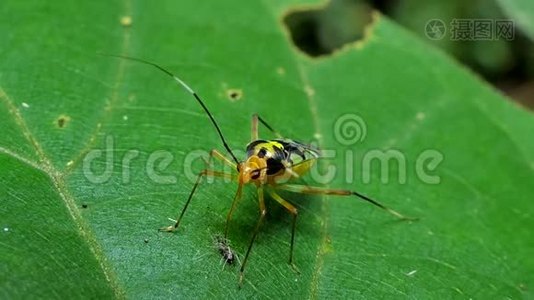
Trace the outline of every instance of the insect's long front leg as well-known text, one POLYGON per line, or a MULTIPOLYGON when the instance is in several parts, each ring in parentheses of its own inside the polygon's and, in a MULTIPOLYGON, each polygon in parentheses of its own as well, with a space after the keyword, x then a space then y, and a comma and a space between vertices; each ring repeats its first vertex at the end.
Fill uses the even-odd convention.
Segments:
POLYGON ((224 239, 228 237, 229 224, 232 217, 234 211, 237 205, 237 204, 241 198, 242 194, 242 190, 243 184, 241 183, 239 183, 237 191, 232 202, 231 208, 230 209, 227 215, 225 227, 224 239))
POLYGON ((307 194, 319 194, 328 195, 351 196, 356 196, 363 200, 368 202, 382 209, 399 218, 403 220, 416 220, 416 218, 407 217, 392 209, 358 192, 349 190, 337 189, 333 189, 318 187, 314 187, 305 185, 289 184, 283 184, 275 187, 278 189, 286 190, 291 192, 307 194))
POLYGON ((293 216, 292 228, 291 239, 290 248, 289 263, 293 268, 294 270, 298 272, 298 270, 294 264, 293 261, 293 256, 294 242, 296 227, 296 222, 298 214, 298 212, 297 208, 287 201, 283 199, 280 195, 275 192, 271 190, 268 190, 270 196, 290 212, 293 216))
POLYGON ((236 177, 231 174, 226 173, 212 170, 209 169, 205 169, 198 174, 197 179, 181 212, 175 224, 170 226, 160 228, 159 231, 163 231, 170 232, 176 230, 179 226, 180 222, 186 211, 189 205, 198 186, 201 182, 204 176, 211 176, 225 178, 230 180, 236 177))
POLYGON ((168 231, 166 232, 174 231, 179 225, 181 220, 184 215, 195 192, 198 186, 201 182, 204 176, 211 176, 225 178, 230 180, 235 179, 235 175, 223 172, 208 169, 210 165, 212 158, 215 158, 223 162, 223 163, 232 166, 235 170, 235 164, 229 160, 215 149, 210 152, 209 159, 205 161, 207 168, 199 173, 197 177, 196 181, 182 210, 175 224, 170 226, 165 227, 158 229, 161 231, 168 231))
POLYGON ((268 124, 257 114, 253 114, 252 118, 251 127, 251 141, 255 141, 258 140, 259 136, 258 131, 258 122, 265 126, 272 133, 278 138, 282 138, 282 135, 275 130, 268 124))
POLYGON ((212 150, 211 150, 209 158, 207 164, 209 165, 210 161, 211 163, 211 158, 213 157, 219 160, 225 164, 231 167, 232 167, 233 170, 236 170, 236 164, 230 160, 225 156, 216 150, 214 149, 212 150))
POLYGON ((264 201, 264 196, 263 187, 259 186, 261 187, 258 187, 258 197, 260 212, 260 216, 253 234, 246 253, 245 257, 241 266, 240 271, 239 285, 241 288, 243 279, 244 274, 244 270, 253 245, 257 235, 265 217, 266 213, 266 209, 264 201))

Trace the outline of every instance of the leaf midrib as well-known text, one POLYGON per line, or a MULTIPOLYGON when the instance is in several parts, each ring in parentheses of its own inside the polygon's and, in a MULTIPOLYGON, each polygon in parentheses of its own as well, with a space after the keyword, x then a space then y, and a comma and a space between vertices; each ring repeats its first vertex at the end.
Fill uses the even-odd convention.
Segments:
POLYGON ((1 86, 0 88, 0 98, 7 108, 10 114, 24 136, 33 147, 40 161, 41 162, 35 162, 4 148, 0 148, 1 152, 14 158, 43 173, 49 177, 58 194, 63 201, 78 231, 80 236, 87 244, 91 252, 100 266, 105 277, 111 289, 117 298, 122 298, 123 293, 107 261, 94 235, 85 221, 84 221, 73 197, 67 189, 63 174, 54 167, 50 159, 46 154, 37 140, 31 132, 22 116, 14 103, 1 86))
MULTIPOLYGON (((118 87, 124 76, 125 62, 119 60, 117 71, 114 79, 115 83, 109 105, 104 109, 104 113, 101 119, 96 126, 85 145, 63 172, 56 169, 35 137, 31 132, 20 112, 5 91, 0 86, 0 97, 7 107, 12 117, 24 136, 33 147, 41 163, 34 162, 7 149, 0 147, 0 151, 24 163, 33 168, 42 172, 48 176, 61 199, 62 199, 82 239, 87 242, 89 249, 95 258, 116 298, 123 298, 125 294, 105 257, 104 253, 94 234, 82 217, 81 213, 77 206, 73 196, 69 192, 65 179, 78 164, 83 157, 90 149, 94 143, 103 123, 110 117, 112 110, 119 98, 118 87)), ((130 44, 130 31, 128 27, 123 27, 121 43, 121 52, 125 54, 130 44)), ((125 0, 123 3, 124 15, 131 16, 132 8, 132 4, 130 0, 125 0)))
MULTIPOLYGON (((78 231, 81 238, 85 241, 100 267, 108 283, 116 298, 124 298, 125 293, 120 285, 95 236, 88 225, 83 219, 74 199, 67 187, 65 179, 75 168, 94 143, 103 123, 110 118, 112 110, 119 98, 118 87, 124 76, 125 62, 119 60, 115 78, 115 86, 111 95, 109 105, 107 106, 101 119, 96 126, 85 145, 63 172, 55 168, 51 160, 46 154, 37 140, 30 130, 20 112, 6 92, 0 86, 0 96, 23 135, 33 147, 40 162, 35 162, 17 154, 6 148, 0 147, 0 152, 13 157, 18 160, 37 170, 41 171, 49 177, 58 194, 63 201, 78 231)), ((121 52, 125 53, 129 47, 130 43, 130 32, 129 27, 123 27, 121 45, 121 52)), ((123 15, 130 16, 132 11, 132 4, 130 0, 123 0, 123 7, 124 11, 123 15)))
MULTIPOLYGON (((81 238, 85 241, 100 267, 112 291, 117 298, 124 298, 124 292, 118 281, 101 248, 94 234, 90 229, 87 223, 84 221, 73 197, 68 190, 65 179, 76 166, 93 144, 101 128, 101 124, 110 117, 112 109, 119 98, 118 87, 124 75, 125 61, 119 61, 115 79, 116 84, 111 96, 111 100, 109 106, 105 110, 101 121, 97 123, 96 127, 86 144, 63 173, 56 169, 52 162, 28 127, 20 112, 6 92, 0 86, 0 97, 6 106, 11 116, 25 137, 34 149, 40 162, 35 162, 22 156, 18 155, 14 152, 6 148, 0 147, 0 152, 13 157, 31 167, 42 172, 48 176, 61 199, 62 199, 78 231, 81 238)), ((121 45, 121 52, 125 53, 130 43, 130 32, 128 27, 123 27, 121 45)), ((123 0, 124 15, 128 16, 131 15, 132 5, 130 0, 123 0)))

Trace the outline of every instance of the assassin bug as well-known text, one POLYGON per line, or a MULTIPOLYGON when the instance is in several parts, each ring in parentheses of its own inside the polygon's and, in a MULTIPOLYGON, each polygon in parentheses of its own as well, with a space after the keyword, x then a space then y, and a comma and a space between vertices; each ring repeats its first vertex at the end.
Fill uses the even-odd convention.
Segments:
MULTIPOLYGON (((242 195, 242 189, 245 184, 254 184, 257 188, 260 215, 248 246, 243 262, 240 267, 239 286, 242 285, 245 267, 255 240, 266 215, 266 208, 264 200, 264 193, 266 192, 293 216, 289 260, 289 264, 295 269, 293 262, 293 254, 296 222, 298 214, 297 208, 278 194, 277 190, 289 191, 294 193, 348 196, 355 196, 376 206, 403 220, 413 220, 356 191, 311 186, 304 184, 295 184, 289 183, 294 179, 298 178, 310 170, 320 156, 319 151, 313 147, 290 139, 284 138, 257 114, 252 115, 251 130, 251 141, 246 147, 247 158, 242 161, 238 160, 230 148, 220 128, 211 113, 196 92, 177 76, 157 64, 142 59, 124 56, 110 55, 153 66, 172 78, 195 98, 207 115, 218 134, 224 147, 231 157, 231 160, 216 150, 212 150, 206 163, 206 169, 200 172, 177 220, 173 225, 161 228, 160 231, 172 232, 177 229, 189 205, 198 186, 204 177, 213 176, 237 181, 237 190, 227 216, 224 234, 224 240, 228 235, 228 227, 237 203, 242 195), (213 157, 234 169, 236 173, 230 173, 209 169, 210 164, 213 157), (265 126, 277 138, 270 140, 258 139, 258 124, 265 126)), ((225 254, 221 253, 224 259, 225 254)))

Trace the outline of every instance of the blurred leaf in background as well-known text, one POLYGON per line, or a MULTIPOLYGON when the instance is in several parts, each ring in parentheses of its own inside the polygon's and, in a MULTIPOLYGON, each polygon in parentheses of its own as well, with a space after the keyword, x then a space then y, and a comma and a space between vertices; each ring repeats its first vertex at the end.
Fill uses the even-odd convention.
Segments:
POLYGON ((365 27, 370 21, 370 13, 374 6, 423 39, 447 52, 485 78, 513 99, 530 108, 534 107, 534 40, 533 36, 534 2, 526 0, 494 1, 418 1, 414 0, 396 1, 333 0, 324 9, 304 10, 287 18, 288 24, 294 28, 294 37, 301 39, 297 41, 311 56, 326 54, 341 48, 347 43, 361 39, 365 27), (513 20, 515 37, 511 40, 495 38, 488 40, 475 40, 459 41, 451 39, 451 24, 455 19, 474 20, 513 20), (438 20, 445 25, 445 34, 443 38, 432 39, 427 36, 425 29, 431 20, 438 20))

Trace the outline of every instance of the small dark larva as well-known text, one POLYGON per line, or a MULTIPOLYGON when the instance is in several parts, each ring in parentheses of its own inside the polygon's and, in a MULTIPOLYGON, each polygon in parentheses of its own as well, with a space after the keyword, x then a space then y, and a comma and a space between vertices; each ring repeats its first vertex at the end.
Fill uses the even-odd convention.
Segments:
POLYGON ((231 248, 229 244, 229 240, 225 238, 221 235, 215 235, 213 238, 215 248, 216 248, 222 257, 222 259, 226 265, 227 264, 233 265, 236 260, 239 261, 239 259, 237 255, 231 248))

